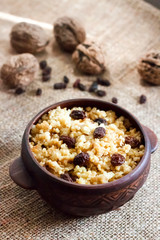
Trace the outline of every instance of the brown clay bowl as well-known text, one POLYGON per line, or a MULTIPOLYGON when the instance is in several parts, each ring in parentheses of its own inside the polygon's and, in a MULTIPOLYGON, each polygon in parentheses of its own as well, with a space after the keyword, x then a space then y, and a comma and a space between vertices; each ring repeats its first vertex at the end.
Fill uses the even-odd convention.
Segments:
POLYGON ((14 182, 23 188, 28 189, 33 189, 37 190, 41 197, 52 206, 72 215, 83 216, 88 216, 108 212, 121 206, 131 199, 144 183, 147 177, 150 167, 150 159, 151 155, 157 148, 157 137, 150 129, 141 125, 137 119, 130 113, 124 109, 114 104, 103 101, 91 99, 72 99, 56 103, 44 109, 33 118, 27 126, 23 136, 21 156, 12 163, 9 170, 10 175, 14 182), (103 110, 113 110, 119 115, 127 117, 136 128, 141 131, 144 139, 145 148, 145 152, 140 162, 135 169, 125 176, 115 181, 104 184, 94 185, 84 185, 68 182, 55 176, 42 167, 40 165, 34 157, 29 146, 29 133, 32 125, 37 122, 42 115, 52 109, 58 106, 70 108, 76 106, 89 107, 96 107, 103 110))

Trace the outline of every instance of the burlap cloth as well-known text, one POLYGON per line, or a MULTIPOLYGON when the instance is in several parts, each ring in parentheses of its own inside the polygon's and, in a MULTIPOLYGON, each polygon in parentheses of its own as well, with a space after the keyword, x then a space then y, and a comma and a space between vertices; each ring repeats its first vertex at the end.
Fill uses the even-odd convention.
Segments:
MULTIPOLYGON (((86 92, 81 92, 72 88, 72 84, 78 76, 86 83, 91 82, 94 77, 81 76, 74 68, 70 55, 60 52, 53 40, 47 48, 46 52, 37 56, 40 59, 48 58, 48 62, 52 67, 52 80, 46 83, 42 83, 39 76, 36 80, 28 89, 26 93, 19 96, 14 96, 12 92, 9 92, 2 88, 0 94, 0 207, 0 239, 35 239, 33 240, 50 239, 54 240, 65 239, 73 240, 80 239, 122 239, 155 240, 159 239, 158 225, 160 205, 160 171, 158 162, 160 155, 158 151, 152 156, 151 170, 146 183, 133 199, 118 210, 106 214, 84 218, 76 218, 67 216, 56 210, 49 207, 39 196, 36 191, 29 191, 22 189, 12 182, 8 174, 8 169, 10 162, 20 155, 21 141, 22 135, 26 125, 31 118, 44 107, 61 100, 79 97, 93 98, 96 97, 86 92), (70 78, 69 87, 63 91, 54 91, 52 88, 53 82, 60 81, 65 74, 70 78), (40 86, 43 90, 43 94, 40 98, 35 96, 35 89, 40 86)), ((56 18, 63 15, 78 16, 84 25, 88 34, 88 38, 94 38, 103 45, 106 56, 107 65, 110 70, 110 77, 113 85, 107 89, 107 95, 103 100, 110 101, 113 96, 117 97, 120 105, 126 108, 137 116, 141 122, 155 131, 160 137, 160 130, 159 126, 160 116, 160 88, 147 85, 141 83, 135 66, 139 58, 149 50, 160 48, 160 12, 146 3, 136 0, 114 0, 110 1, 86 0, 76 1, 72 0, 24 1, 2 0, 0 6, 0 11, 52 24, 56 18), (138 98, 141 94, 146 94, 148 100, 145 105, 138 104, 138 98)), ((9 34, 11 27, 14 23, 10 20, 2 20, 0 13, 0 50, 0 60, 2 64, 8 56, 15 54, 10 47, 9 40, 9 34)), ((52 31, 47 30, 51 38, 52 36, 52 31)))

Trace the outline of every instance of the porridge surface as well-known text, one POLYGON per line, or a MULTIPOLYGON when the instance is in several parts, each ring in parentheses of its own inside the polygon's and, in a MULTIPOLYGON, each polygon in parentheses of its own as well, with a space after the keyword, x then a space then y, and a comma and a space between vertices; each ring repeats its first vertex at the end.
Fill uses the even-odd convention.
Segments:
POLYGON ((57 107, 57 108, 50 111, 41 118, 35 126, 33 124, 30 135, 30 146, 33 153, 38 162, 49 171, 55 175, 69 181, 73 181, 80 184, 100 184, 110 182, 120 178, 127 174, 135 168, 141 159, 144 153, 144 146, 141 142, 141 133, 131 126, 128 120, 122 116, 118 117, 112 110, 106 111, 88 107, 84 109, 80 107, 76 107, 69 109, 57 107))

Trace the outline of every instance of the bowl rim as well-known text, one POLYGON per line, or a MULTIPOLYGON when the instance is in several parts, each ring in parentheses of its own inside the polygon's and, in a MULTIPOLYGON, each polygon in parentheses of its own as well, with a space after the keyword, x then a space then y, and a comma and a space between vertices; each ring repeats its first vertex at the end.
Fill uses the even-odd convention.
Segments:
MULTIPOLYGON (((136 176, 140 174, 142 170, 147 163, 147 159, 148 159, 147 155, 151 154, 149 139, 138 119, 127 110, 120 106, 109 102, 97 99, 87 98, 75 98, 77 99, 62 100, 64 101, 57 102, 43 109, 35 115, 32 119, 28 124, 24 132, 23 138, 25 141, 25 146, 30 156, 34 162, 43 172, 43 173, 47 174, 49 178, 53 179, 57 182, 67 186, 82 189, 104 189, 102 188, 109 189, 115 188, 117 189, 122 188, 122 186, 132 179, 137 179, 137 177, 136 176), (62 179, 49 172, 48 170, 41 166, 34 156, 31 150, 29 143, 29 135, 32 125, 40 119, 40 117, 49 111, 63 104, 78 102, 82 102, 83 101, 89 101, 101 103, 109 105, 112 108, 113 106, 128 115, 135 121, 139 128, 144 138, 145 147, 145 151, 143 156, 137 166, 129 173, 119 179, 115 180, 111 182, 100 184, 80 184, 72 182, 69 182, 62 179)), ((112 110, 113 109, 108 109, 108 110, 112 110)))

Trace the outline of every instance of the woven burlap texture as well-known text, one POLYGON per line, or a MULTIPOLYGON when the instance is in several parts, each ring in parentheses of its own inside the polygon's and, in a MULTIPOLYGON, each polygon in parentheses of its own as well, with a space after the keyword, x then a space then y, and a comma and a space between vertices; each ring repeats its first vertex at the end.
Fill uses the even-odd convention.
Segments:
MULTIPOLYGON (((92 239, 97 240, 101 239, 122 240, 155 240, 159 239, 158 225, 160 204, 160 171, 158 161, 160 157, 159 151, 152 155, 151 168, 147 181, 133 199, 118 210, 106 214, 84 218, 69 217, 55 209, 51 209, 39 196, 36 191, 29 191, 22 189, 12 182, 8 173, 8 169, 11 162, 20 155, 21 143, 22 134, 29 120, 38 112, 45 107, 59 101, 72 98, 96 98, 88 92, 83 92, 73 89, 72 85, 76 78, 80 77, 84 83, 88 84, 96 77, 81 76, 74 68, 70 55, 62 52, 55 43, 53 39, 47 48, 46 52, 37 56, 39 60, 44 59, 48 59, 48 63, 52 68, 52 78, 50 82, 42 83, 40 75, 29 87, 26 93, 16 96, 5 88, 1 88, 0 97, 0 190, 0 239, 21 240, 25 239, 42 240, 56 240, 63 239, 76 240, 80 239, 85 240, 92 239), (65 74, 71 79, 67 89, 57 91, 53 90, 53 83, 61 80, 65 74), (39 87, 43 88, 43 93, 41 97, 35 96, 35 90, 39 87)), ((22 1, 2 0, 0 7, 0 11, 52 24, 56 18, 64 15, 75 16, 79 18, 87 31, 87 37, 100 43, 103 47, 105 55, 106 63, 110 71, 111 86, 107 88, 107 96, 102 99, 110 102, 112 97, 116 96, 119 101, 119 105, 127 109, 137 116, 140 122, 149 127, 160 137, 160 131, 159 127, 160 115, 159 111, 160 101, 160 88, 147 85, 140 81, 140 78, 136 70, 136 65, 140 57, 148 51, 160 48, 160 12, 156 9, 143 1, 137 0, 114 0, 110 1, 86 0, 80 0, 76 1, 72 0, 50 0, 46 1, 34 0, 22 1), (146 104, 142 105, 138 104, 138 98, 141 94, 145 94, 148 100, 146 104)), ((14 23, 0 18, 0 27, 1 31, 0 42, 1 51, 0 56, 0 62, 2 65, 6 58, 16 53, 11 48, 9 42, 9 36, 10 30, 14 23)), ((52 31, 47 30, 50 38, 53 38, 52 31)), ((109 75, 105 72, 104 77, 109 75)))

